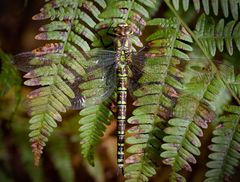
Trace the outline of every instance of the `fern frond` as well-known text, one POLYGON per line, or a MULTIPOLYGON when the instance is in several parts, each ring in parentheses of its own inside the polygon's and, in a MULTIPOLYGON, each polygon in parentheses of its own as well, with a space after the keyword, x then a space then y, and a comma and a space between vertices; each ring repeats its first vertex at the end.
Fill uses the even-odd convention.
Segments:
POLYGON ((231 181, 231 177, 234 173, 236 168, 239 164, 240 156, 239 150, 240 142, 240 128, 239 124, 240 118, 240 107, 238 106, 230 105, 225 107, 225 112, 218 120, 218 125, 213 132, 214 136, 212 139, 212 144, 208 148, 213 152, 208 157, 212 160, 207 163, 208 170, 205 175, 207 178, 204 182, 217 181, 231 181))
MULTIPOLYGON (((206 14, 209 15, 212 8, 214 15, 219 15, 222 11, 225 17, 229 17, 231 12, 232 17, 236 20, 238 20, 239 12, 240 9, 239 8, 240 2, 237 0, 196 0, 192 0, 192 3, 191 0, 182 0, 182 6, 184 11, 187 11, 189 8, 191 3, 193 4, 196 11, 199 12, 202 6, 203 9, 206 14)), ((172 3, 173 5, 176 10, 179 10, 180 4, 179 0, 172 0, 172 3)))
POLYGON ((232 55, 234 49, 233 42, 235 42, 237 48, 240 52, 240 36, 239 38, 240 30, 240 22, 234 21, 234 20, 224 24, 224 19, 221 19, 217 24, 212 17, 207 17, 203 14, 199 19, 197 23, 195 32, 198 37, 198 38, 202 43, 207 52, 209 52, 213 57, 216 53, 217 48, 220 52, 223 52, 224 48, 224 43, 226 47, 229 54, 232 55))
MULTIPOLYGON (((204 99, 204 102, 206 102, 212 110, 218 114, 222 113, 222 106, 227 104, 231 99, 231 96, 224 83, 216 74, 216 71, 214 71, 212 66, 209 64, 207 60, 203 60, 199 61, 198 59, 188 62, 190 63, 187 66, 187 72, 186 70, 185 75, 191 73, 193 76, 188 83, 185 84, 184 93, 184 94, 193 96, 199 100, 204 99)), ((222 76, 223 77, 225 82, 228 83, 233 83, 235 79, 234 78, 234 70, 233 66, 224 62, 220 64, 216 63, 215 63, 217 70, 222 76)))
POLYGON ((94 164, 94 154, 96 146, 99 142, 101 137, 103 136, 106 126, 107 125, 109 125, 114 116, 113 115, 111 111, 106 107, 108 105, 109 101, 105 101, 105 102, 101 104, 88 107, 87 107, 80 112, 80 114, 82 117, 79 122, 81 126, 79 130, 80 131, 81 147, 81 151, 84 158, 93 166, 94 164))
MULTIPOLYGON (((207 128, 209 122, 213 120, 214 116, 214 112, 209 109, 209 106, 191 97, 187 96, 188 97, 182 97, 178 99, 178 104, 174 111, 176 117, 168 121, 170 126, 164 130, 167 135, 163 139, 166 143, 161 146, 165 151, 161 153, 161 157, 165 158, 163 162, 168 165, 172 166, 173 173, 172 175, 176 176, 177 172, 183 169, 190 171, 192 170, 190 163, 196 164, 196 160, 194 155, 200 155, 200 151, 199 148, 201 144, 199 137, 203 136, 202 128, 207 128)), ((171 176, 171 178, 175 178, 175 177, 171 176)))
POLYGON ((82 53, 90 50, 91 45, 89 43, 96 39, 96 33, 94 30, 95 25, 99 22, 98 14, 100 14, 100 10, 106 6, 105 1, 95 1, 63 0, 53 0, 47 2, 41 10, 41 12, 33 17, 34 20, 43 20, 48 19, 52 20, 48 24, 43 26, 39 29, 41 33, 34 37, 38 40, 47 40, 56 43, 49 43, 39 48, 32 51, 33 57, 29 62, 30 66, 39 65, 37 68, 32 70, 25 75, 25 77, 30 79, 25 82, 26 85, 33 86, 40 86, 40 88, 32 92, 28 95, 30 108, 30 113, 32 117, 30 121, 30 128, 31 132, 29 135, 35 157, 35 164, 38 164, 44 146, 47 141, 50 134, 57 125, 56 121, 61 121, 62 119, 60 112, 65 112, 71 105, 71 99, 75 97, 73 90, 68 86, 68 82, 76 84, 75 80, 76 76, 83 75, 85 74, 84 66, 87 61, 82 53), (42 59, 49 60, 51 64, 45 65, 40 63, 44 60, 42 59))
POLYGON ((161 129, 163 123, 172 116, 172 110, 179 95, 179 92, 182 88, 181 78, 183 77, 180 67, 181 60, 188 59, 187 54, 183 51, 190 51, 193 49, 186 43, 191 43, 192 39, 191 38, 184 29, 182 29, 179 23, 176 19, 172 18, 173 19, 153 19, 148 22, 148 26, 161 26, 158 30, 147 38, 148 44, 150 48, 146 56, 143 75, 138 82, 140 84, 139 88, 133 93, 137 98, 134 104, 137 108, 133 112, 133 116, 128 119, 128 123, 136 125, 131 128, 127 131, 133 135, 127 138, 127 143, 131 145, 126 152, 133 154, 124 161, 129 165, 125 169, 127 181, 148 181, 148 178, 154 175, 156 167, 154 161, 159 160, 161 140, 164 134, 161 129))
MULTIPOLYGON (((167 122, 171 125, 164 130, 167 135, 163 139, 166 143, 161 146, 165 151, 161 155, 164 159, 164 163, 172 166, 173 172, 171 178, 174 179, 178 178, 182 180, 179 181, 185 181, 184 177, 179 176, 178 172, 183 169, 188 171, 192 171, 191 163, 195 164, 197 161, 195 157, 201 154, 199 148, 201 144, 199 137, 203 137, 203 129, 208 127, 208 123, 214 119, 216 114, 221 112, 221 107, 226 104, 230 100, 231 96, 222 80, 218 78, 206 60, 204 72, 207 76, 200 79, 196 76, 192 77, 192 78, 183 91, 183 95, 178 99, 178 103, 174 109, 174 117, 167 122), (224 98, 226 94, 227 98, 224 98)), ((196 70, 200 71, 202 69, 196 69, 196 65, 201 65, 199 61, 194 64, 190 62, 190 64, 196 70)))
MULTIPOLYGON (((78 86, 85 91, 81 92, 87 96, 85 101, 86 105, 86 106, 80 113, 81 119, 79 120, 80 128, 79 128, 81 143, 80 141, 81 147, 81 152, 84 158, 93 166, 94 164, 94 155, 96 147, 100 140, 100 139, 103 135, 107 125, 109 125, 114 117, 111 110, 110 111, 109 107, 111 100, 112 99, 108 99, 96 98, 96 91, 99 92, 99 88, 103 87, 103 89, 106 88, 103 84, 107 84, 100 81, 99 82, 99 78, 95 73, 94 76, 95 78, 89 81, 83 83, 78 86)), ((101 77, 104 75, 98 75, 101 77)))

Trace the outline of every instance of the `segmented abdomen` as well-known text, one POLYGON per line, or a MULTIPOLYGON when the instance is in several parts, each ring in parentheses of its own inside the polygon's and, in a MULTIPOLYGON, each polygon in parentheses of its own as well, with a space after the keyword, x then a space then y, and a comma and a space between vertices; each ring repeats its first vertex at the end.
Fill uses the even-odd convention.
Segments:
POLYGON ((125 126, 126 121, 127 101, 127 86, 128 82, 127 65, 123 63, 118 63, 117 74, 118 74, 117 93, 117 132, 118 130, 117 137, 117 163, 119 168, 123 168, 124 162, 124 146, 125 126))

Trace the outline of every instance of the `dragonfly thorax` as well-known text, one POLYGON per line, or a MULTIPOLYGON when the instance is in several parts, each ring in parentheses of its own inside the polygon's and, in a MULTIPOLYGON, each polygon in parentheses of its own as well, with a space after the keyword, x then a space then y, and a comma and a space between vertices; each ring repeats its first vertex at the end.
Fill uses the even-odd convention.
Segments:
POLYGON ((118 57, 122 57, 120 58, 125 59, 124 56, 125 58, 127 53, 128 55, 131 49, 131 44, 130 37, 133 33, 133 30, 131 26, 130 26, 126 23, 119 23, 117 27, 114 29, 115 35, 115 46, 116 50, 118 53, 118 57))

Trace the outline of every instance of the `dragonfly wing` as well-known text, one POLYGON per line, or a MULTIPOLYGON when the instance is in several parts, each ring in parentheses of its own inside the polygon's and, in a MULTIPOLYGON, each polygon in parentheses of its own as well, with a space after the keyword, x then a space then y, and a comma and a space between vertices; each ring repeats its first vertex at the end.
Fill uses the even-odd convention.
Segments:
POLYGON ((106 50, 93 50, 95 51, 84 52, 84 57, 79 59, 83 59, 82 63, 85 63, 82 65, 85 70, 84 74, 80 75, 75 71, 67 65, 65 65, 63 59, 71 61, 76 61, 73 59, 71 60, 71 57, 67 55, 58 53, 41 55, 36 55, 31 52, 27 52, 16 55, 13 60, 13 64, 21 71, 28 72, 24 77, 30 79, 25 82, 26 85, 33 86, 41 86, 41 88, 35 90, 27 95, 31 99, 43 96, 47 96, 46 94, 52 95, 59 100, 60 103, 72 109, 80 109, 91 104, 96 104, 96 103, 104 100, 110 96, 113 91, 116 84, 115 73, 115 52, 106 50), (62 74, 56 74, 56 72, 52 73, 51 72, 47 73, 40 71, 44 66, 51 66, 58 69, 60 68, 64 70, 59 72, 62 74), (65 102, 69 101, 69 103, 65 102))
MULTIPOLYGON (((14 56, 12 62, 19 70, 24 72, 28 72, 40 67, 48 65, 57 64, 64 64, 63 60, 71 61, 75 61, 73 57, 72 59, 71 56, 66 54, 60 53, 50 53, 46 54, 38 55, 32 52, 24 52, 14 56)), ((106 50, 94 50, 82 53, 82 58, 78 61, 83 63, 82 67, 84 68, 88 68, 90 66, 94 66, 98 65, 98 67, 106 66, 109 65, 113 64, 114 59, 115 57, 115 53, 114 51, 106 50), (80 60, 82 59, 83 61, 80 60)))
POLYGON ((142 76, 144 72, 144 66, 145 62, 144 61, 146 57, 145 56, 145 52, 143 51, 139 52, 133 52, 132 55, 132 60, 129 64, 129 80, 128 89, 130 96, 134 99, 136 99, 136 96, 134 95, 134 91, 136 91, 140 86, 139 80, 142 76))
POLYGON ((29 52, 24 52, 14 56, 12 62, 19 70, 24 72, 28 72, 45 65, 50 65, 54 63, 55 64, 59 63, 63 57, 67 57, 66 56, 65 54, 61 54, 55 53, 56 54, 38 55, 33 54, 35 53, 29 52))
MULTIPOLYGON (((132 61, 129 65, 130 70, 129 85, 129 91, 130 95, 134 98, 138 96, 138 92, 145 92, 144 89, 146 86, 147 88, 150 83, 152 87, 153 86, 151 93, 144 93, 147 94, 153 94, 158 92, 159 86, 163 85, 165 81, 165 74, 168 68, 168 59, 174 59, 167 56, 162 56, 143 51, 142 51, 138 53, 133 53, 132 60, 132 61)), ((149 90, 148 88, 146 91, 149 90)))
POLYGON ((90 106, 99 104, 103 102, 109 98, 113 93, 115 89, 116 85, 116 72, 115 65, 111 65, 104 69, 104 73, 99 77, 95 77, 93 80, 91 76, 90 77, 91 79, 79 84, 80 89, 75 98, 71 100, 72 105, 71 109, 79 110, 79 109, 90 106))
POLYGON ((115 88, 116 81, 115 65, 113 61, 112 65, 96 66, 88 68, 90 71, 84 75, 80 76, 73 75, 68 77, 63 78, 59 75, 50 75, 46 77, 45 75, 37 77, 33 77, 26 81, 25 84, 31 86, 41 86, 41 88, 35 90, 29 93, 28 96, 31 99, 41 96, 45 97, 49 97, 53 95, 57 99, 68 108, 77 110, 81 109, 86 106, 94 105, 107 99, 111 95, 115 88))

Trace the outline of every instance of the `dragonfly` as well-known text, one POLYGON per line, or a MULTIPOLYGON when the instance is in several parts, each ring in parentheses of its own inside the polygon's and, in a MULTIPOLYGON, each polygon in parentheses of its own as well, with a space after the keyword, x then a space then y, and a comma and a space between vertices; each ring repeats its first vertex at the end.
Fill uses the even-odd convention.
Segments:
MULTIPOLYGON (((70 76, 58 81, 57 84, 61 91, 61 84, 64 83, 74 91, 75 96, 70 99, 71 103, 70 109, 76 109, 78 110, 88 106, 97 104, 103 102, 113 95, 116 91, 116 98, 117 110, 116 114, 117 122, 117 165, 123 172, 124 162, 124 147, 125 129, 127 116, 127 93, 130 92, 130 96, 134 96, 133 91, 138 88, 138 80, 144 72, 143 70, 144 64, 144 59, 147 58, 156 56, 155 52, 152 54, 145 51, 134 52, 132 46, 130 37, 134 34, 133 28, 126 23, 119 23, 114 30, 115 40, 115 51, 109 50, 96 50, 85 52, 86 56, 88 59, 84 66, 85 73, 79 76, 77 73, 69 68, 64 70, 65 74, 70 76), (98 79, 98 88, 86 88, 87 82, 93 82, 98 79), (79 85, 83 85, 84 86, 79 89, 79 85)), ((26 83, 32 86, 39 85, 39 79, 34 77, 34 69, 42 67, 56 64, 63 58, 67 59, 69 57, 63 53, 56 53, 45 55, 41 55, 31 52, 24 52, 26 53, 21 53, 15 56, 13 61, 17 68, 22 71, 28 73, 23 77, 31 79, 26 83)), ((39 92, 45 87, 37 89, 28 94, 30 98, 37 97, 39 92)), ((147 75, 150 81, 155 79, 156 75, 147 75)), ((49 81, 45 84, 48 85, 49 81)), ((44 83, 40 84, 44 86, 44 83)))

